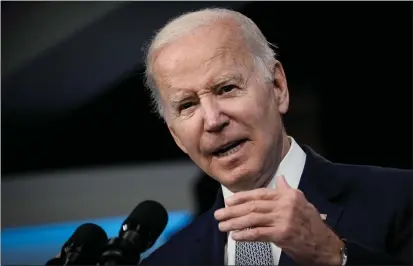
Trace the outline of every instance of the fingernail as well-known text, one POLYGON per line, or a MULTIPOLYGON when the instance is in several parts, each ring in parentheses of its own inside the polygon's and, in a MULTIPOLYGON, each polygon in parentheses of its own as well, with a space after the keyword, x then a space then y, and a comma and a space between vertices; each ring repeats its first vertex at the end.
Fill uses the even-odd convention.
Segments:
POLYGON ((223 222, 221 222, 221 224, 220 222, 218 226, 220 231, 225 231, 226 229, 226 224, 223 222))

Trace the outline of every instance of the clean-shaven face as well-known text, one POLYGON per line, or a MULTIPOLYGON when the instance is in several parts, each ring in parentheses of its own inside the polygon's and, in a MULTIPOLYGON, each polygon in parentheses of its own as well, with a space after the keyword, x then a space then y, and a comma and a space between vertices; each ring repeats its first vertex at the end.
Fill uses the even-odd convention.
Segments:
POLYGON ((250 53, 236 24, 232 21, 222 21, 199 29, 188 35, 180 38, 158 51, 154 58, 154 71, 165 112, 165 119, 169 129, 178 146, 206 173, 234 192, 262 186, 275 172, 283 153, 284 132, 280 115, 288 110, 288 92, 284 73, 280 63, 275 63, 272 71, 273 81, 264 80, 263 76, 253 62, 250 53))

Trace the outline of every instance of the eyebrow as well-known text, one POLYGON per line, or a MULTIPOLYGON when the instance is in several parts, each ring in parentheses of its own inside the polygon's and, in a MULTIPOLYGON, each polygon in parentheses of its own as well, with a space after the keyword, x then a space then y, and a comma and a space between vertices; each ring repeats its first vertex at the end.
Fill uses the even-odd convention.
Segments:
POLYGON ((208 89, 212 90, 216 90, 218 88, 232 81, 234 81, 240 83, 243 81, 243 78, 241 74, 239 73, 233 73, 231 74, 225 74, 219 77, 214 81, 211 82, 207 85, 208 89))
POLYGON ((186 92, 181 92, 184 90, 180 90, 170 98, 170 103, 173 108, 176 109, 181 102, 188 98, 189 98, 190 94, 186 92))
MULTIPOLYGON (((240 83, 244 81, 243 80, 242 75, 238 73, 237 74, 231 73, 233 74, 225 74, 212 81, 207 83, 207 89, 210 90, 214 91, 223 86, 226 84, 230 83, 232 81, 240 83)), ((174 107, 189 97, 191 93, 186 89, 178 89, 178 90, 175 94, 170 97, 170 102, 173 107, 174 107)))

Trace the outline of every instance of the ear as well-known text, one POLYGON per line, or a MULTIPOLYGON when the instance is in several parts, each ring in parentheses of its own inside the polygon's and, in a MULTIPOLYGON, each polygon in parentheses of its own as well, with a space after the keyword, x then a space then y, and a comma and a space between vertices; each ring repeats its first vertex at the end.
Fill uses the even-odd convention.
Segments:
POLYGON ((276 60, 273 71, 274 79, 274 84, 276 91, 277 102, 279 113, 283 114, 287 113, 289 105, 289 94, 287 82, 284 70, 282 64, 277 60, 276 60))
POLYGON ((184 146, 179 137, 175 132, 173 128, 168 124, 168 128, 174 140, 177 145, 183 152, 187 154, 187 151, 184 146))

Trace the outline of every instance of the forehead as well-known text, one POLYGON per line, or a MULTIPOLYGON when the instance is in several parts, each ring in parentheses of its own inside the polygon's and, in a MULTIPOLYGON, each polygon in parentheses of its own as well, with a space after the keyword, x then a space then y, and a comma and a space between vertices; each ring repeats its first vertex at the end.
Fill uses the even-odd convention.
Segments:
POLYGON ((222 27, 208 28, 203 28, 198 30, 193 34, 183 37, 161 49, 155 57, 154 66, 154 71, 161 94, 168 94, 172 92, 174 88, 192 88, 203 87, 217 79, 227 76, 239 75, 249 67, 250 63, 250 57, 244 41, 243 37, 232 28, 223 26, 222 27))

